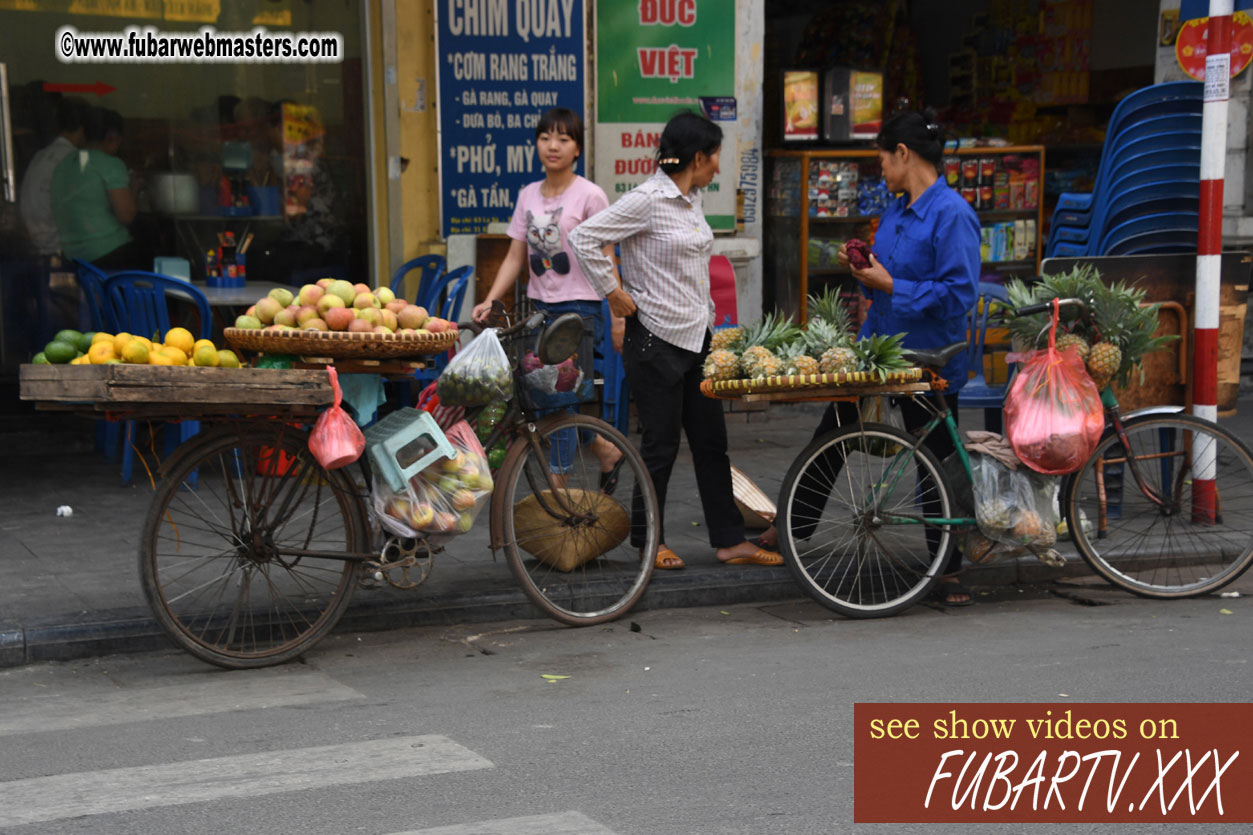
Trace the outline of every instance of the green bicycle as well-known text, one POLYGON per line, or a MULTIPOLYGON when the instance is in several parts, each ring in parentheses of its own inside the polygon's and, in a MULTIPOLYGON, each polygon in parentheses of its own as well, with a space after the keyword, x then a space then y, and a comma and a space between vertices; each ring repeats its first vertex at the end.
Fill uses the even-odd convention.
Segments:
MULTIPOLYGON (((976 527, 976 519, 959 509, 956 487, 970 488, 971 464, 941 388, 933 387, 932 398, 910 394, 933 415, 917 435, 880 423, 860 422, 839 427, 813 440, 796 459, 783 479, 776 520, 781 551, 796 580, 817 602, 847 617, 866 618, 895 615, 929 594, 962 534, 976 527), (961 466, 947 469, 922 442, 934 431, 948 431, 961 466)), ((1058 499, 1076 550, 1098 575, 1117 587, 1148 598, 1187 598, 1213 592, 1236 580, 1253 562, 1253 452, 1222 425, 1172 410, 1149 410, 1123 418, 1111 389, 1101 393, 1108 425, 1096 449, 1078 471, 1063 478, 1058 499)), ((910 352, 912 362, 936 372, 967 346, 963 341, 939 350, 910 352)), ((1021 316, 1052 309, 1048 304, 1019 308, 1021 316)), ((1079 299, 1066 299, 1060 304, 1084 306, 1079 299)))

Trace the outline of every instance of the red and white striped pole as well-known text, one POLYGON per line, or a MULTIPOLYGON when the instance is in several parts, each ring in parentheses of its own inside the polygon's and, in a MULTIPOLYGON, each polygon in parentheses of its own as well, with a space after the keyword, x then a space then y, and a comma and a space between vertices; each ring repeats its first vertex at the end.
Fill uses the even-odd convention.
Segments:
MULTIPOLYGON (((1193 415, 1210 420, 1217 420, 1217 360, 1220 313, 1220 290, 1224 183, 1230 73, 1233 0, 1210 0, 1209 6, 1200 170, 1200 194, 1194 325, 1193 415)), ((1212 522, 1216 520, 1216 461, 1214 443, 1193 443, 1193 521, 1212 522)))

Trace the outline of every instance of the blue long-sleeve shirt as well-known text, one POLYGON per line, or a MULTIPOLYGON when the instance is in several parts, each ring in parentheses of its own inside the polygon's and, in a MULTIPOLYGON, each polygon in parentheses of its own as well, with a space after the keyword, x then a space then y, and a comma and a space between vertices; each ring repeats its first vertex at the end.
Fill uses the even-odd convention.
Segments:
MULTIPOLYGON (((968 314, 975 302, 980 271, 980 226, 976 215, 967 202, 940 177, 910 207, 907 193, 892 203, 881 218, 872 251, 894 280, 892 293, 861 287, 872 303, 859 335, 905 333, 904 347, 934 350, 967 339, 968 314)), ((968 379, 967 352, 959 353, 942 371, 951 392, 960 389, 968 379)))

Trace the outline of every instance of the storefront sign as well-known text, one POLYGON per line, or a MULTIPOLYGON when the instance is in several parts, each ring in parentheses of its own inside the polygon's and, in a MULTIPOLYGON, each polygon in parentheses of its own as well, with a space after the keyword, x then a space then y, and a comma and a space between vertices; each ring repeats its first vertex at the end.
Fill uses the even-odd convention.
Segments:
POLYGON ((656 148, 664 123, 680 109, 698 111, 721 123, 725 133, 721 156, 721 172, 703 195, 706 216, 713 229, 734 230, 738 158, 730 119, 735 119, 735 0, 597 0, 597 111, 595 180, 613 201, 654 173, 656 148))
MULTIPOLYGON (((541 115, 552 107, 568 108, 583 116, 585 65, 584 8, 582 0, 440 0, 437 4, 437 40, 441 223, 442 235, 482 233, 492 221, 509 221, 521 187, 543 177, 543 168, 535 154, 535 128, 541 115)), ((575 166, 582 174, 583 157, 575 166)))
MULTIPOLYGON (((1179 30, 1175 43, 1176 56, 1180 66, 1190 78, 1200 81, 1207 81, 1208 25, 1209 17, 1190 20, 1179 30)), ((1229 76, 1236 77, 1248 66, 1253 58, 1253 21, 1246 12, 1237 12, 1232 16, 1231 29, 1231 50, 1229 76)))

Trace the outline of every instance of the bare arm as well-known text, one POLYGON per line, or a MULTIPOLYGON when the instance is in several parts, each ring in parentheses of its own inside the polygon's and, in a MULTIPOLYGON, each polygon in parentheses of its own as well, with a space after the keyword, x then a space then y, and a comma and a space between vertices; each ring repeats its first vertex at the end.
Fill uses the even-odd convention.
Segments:
POLYGON ((124 226, 129 226, 137 214, 137 206, 135 196, 130 187, 126 188, 111 189, 107 192, 113 212, 124 226))
POLYGON ((477 322, 483 322, 490 311, 492 301, 502 298, 513 286, 526 265, 527 245, 525 241, 513 239, 506 255, 499 268, 486 298, 474 307, 472 317, 477 322))

